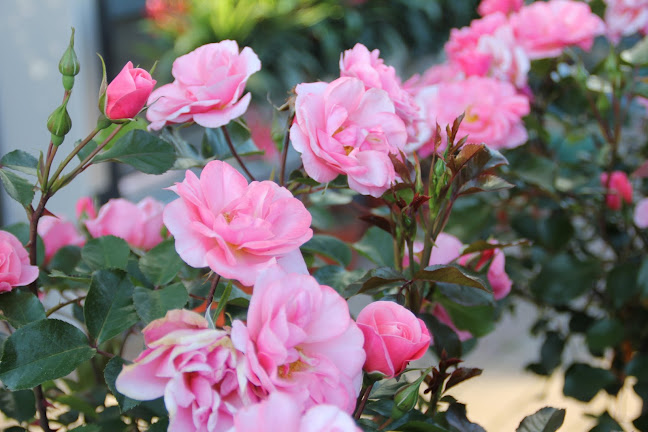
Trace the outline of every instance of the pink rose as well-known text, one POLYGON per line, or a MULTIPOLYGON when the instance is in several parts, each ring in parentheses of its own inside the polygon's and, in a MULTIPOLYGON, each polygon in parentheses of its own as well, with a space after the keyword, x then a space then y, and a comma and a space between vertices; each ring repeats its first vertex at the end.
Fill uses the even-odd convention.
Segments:
POLYGON ((45 262, 49 262, 51 258, 55 255, 58 250, 65 246, 77 246, 82 247, 85 243, 85 237, 78 232, 77 227, 73 223, 54 216, 44 216, 40 218, 37 231, 43 240, 45 248, 45 262))
POLYGON ((347 303, 333 288, 321 285, 311 276, 285 272, 275 265, 260 275, 255 284, 247 316, 247 326, 238 320, 233 322, 232 339, 237 349, 245 353, 250 373, 249 381, 263 390, 267 394, 277 391, 290 395, 294 403, 305 408, 320 404, 332 404, 350 413, 354 410, 362 381, 362 366, 365 360, 362 333, 350 317, 347 303))
POLYGON ((613 171, 608 181, 608 173, 603 172, 600 177, 601 184, 604 188, 609 189, 609 193, 606 196, 606 202, 608 207, 612 210, 620 210, 623 202, 630 204, 632 203, 633 195, 633 191, 632 186, 626 174, 621 171, 613 171))
POLYGON ((29 255, 19 240, 12 234, 8 232, 0 230, 0 293, 11 291, 13 287, 28 285, 37 279, 39 275, 39 270, 37 266, 30 265, 29 255))
POLYGON ((484 16, 498 12, 505 14, 518 11, 524 4, 524 0, 482 0, 478 7, 478 13, 482 16, 484 16))
POLYGON ((410 361, 421 358, 428 349, 431 339, 429 332, 423 321, 417 318, 412 312, 396 303, 387 301, 379 301, 368 304, 359 314, 356 321, 365 338, 364 348, 366 352, 367 359, 364 366, 364 370, 371 374, 377 372, 388 378, 395 377, 404 371, 410 361))
POLYGON ((223 277, 235 279, 248 286, 253 285, 260 272, 276 263, 291 271, 307 273, 306 266, 298 248, 312 237, 311 216, 302 203, 287 190, 270 181, 253 182, 248 185, 247 180, 231 166, 221 161, 211 161, 204 168, 199 179, 192 171, 187 171, 185 180, 170 188, 181 197, 167 205, 164 211, 164 223, 174 237, 177 252, 186 263, 195 268, 209 267, 223 277))
POLYGON ((81 197, 77 202, 75 208, 76 215, 77 219, 87 218, 92 219, 96 218, 97 214, 95 206, 92 198, 88 197, 81 197))
POLYGON ((309 176, 320 182, 330 182, 340 174, 348 175, 349 187, 362 194, 380 197, 397 178, 389 154, 398 154, 407 141, 407 133, 404 123, 395 113, 395 107, 386 91, 376 88, 366 90, 363 82, 355 78, 342 77, 329 84, 323 82, 300 84, 296 87, 295 120, 290 130, 290 138, 295 149, 301 154, 304 167, 309 176))
POLYGON ((187 54, 176 59, 173 64, 172 73, 176 80, 157 89, 150 95, 148 102, 150 106, 147 112, 147 118, 151 123, 149 129, 158 130, 167 124, 177 124, 193 121, 204 127, 215 128, 225 125, 245 113, 251 98, 250 94, 243 95, 247 81, 252 74, 260 70, 261 64, 257 56, 251 48, 245 47, 240 53, 236 41, 226 40, 220 42, 204 45, 187 54))
POLYGON ((188 310, 170 310, 164 318, 153 321, 142 330, 147 348, 129 365, 124 366, 116 381, 117 391, 136 400, 152 400, 163 396, 170 418, 169 431, 197 431, 212 432, 228 430, 233 424, 233 416, 241 406, 257 401, 244 379, 245 371, 241 356, 234 348, 227 332, 208 328, 208 322, 201 316, 188 310))
POLYGON ((526 51, 529 58, 534 59, 553 57, 559 56, 564 48, 575 45, 585 50, 591 49, 595 37, 604 33, 605 26, 602 20, 592 12, 589 5, 585 2, 566 0, 551 0, 547 2, 538 1, 524 7, 509 19, 516 38, 526 51))
MULTIPOLYGON (((418 93, 417 97, 423 109, 423 117, 428 126, 426 133, 422 133, 419 139, 422 144, 419 154, 424 157, 434 152, 434 137, 430 131, 434 131, 437 123, 443 128, 448 124, 452 124, 460 114, 466 113, 459 129, 458 138, 468 135, 468 142, 482 142, 495 149, 513 148, 526 143, 527 133, 521 118, 530 112, 529 100, 524 96, 520 95, 511 84, 490 78, 480 77, 470 77, 463 81, 447 82, 425 88, 418 93)), ((444 150, 445 144, 438 150, 444 150)))
POLYGON ((485 250, 478 254, 471 254, 462 256, 459 260, 459 264, 463 266, 468 266, 469 262, 475 258, 479 258, 474 267, 475 271, 481 271, 486 264, 490 261, 490 265, 487 272, 487 278, 493 291, 493 296, 495 300, 502 299, 508 295, 512 286, 512 282, 505 270, 505 256, 501 249, 490 249, 485 250))
POLYGON ((644 198, 638 202, 635 208, 633 216, 634 221, 637 226, 638 227, 643 229, 648 227, 648 198, 644 198))
MULTIPOLYGON (((340 57, 340 76, 358 78, 365 84, 365 91, 374 88, 385 90, 394 104, 396 113, 410 130, 414 128, 414 124, 418 117, 419 108, 412 95, 404 89, 400 79, 392 66, 385 65, 383 60, 379 57, 380 53, 377 49, 370 52, 365 45, 358 43, 350 50, 345 51, 340 57)), ((412 141, 415 137, 413 131, 410 135, 412 141)))
POLYGON ((164 204, 150 197, 142 199, 137 205, 124 199, 112 199, 101 208, 97 217, 93 219, 89 219, 84 222, 90 234, 94 237, 112 235, 123 239, 133 247, 144 250, 150 250, 162 241, 161 231, 163 226, 162 215, 164 204))
POLYGON ((622 36, 628 36, 637 33, 648 34, 648 0, 606 0, 605 21, 607 28, 607 34, 614 42, 618 42, 622 36))
POLYGON ((104 113, 107 118, 113 120, 134 118, 145 105, 156 83, 156 82, 146 70, 139 68, 134 68, 132 62, 129 61, 120 72, 106 88, 104 113))
POLYGON ((444 307, 440 304, 436 304, 433 310, 432 314, 442 323, 446 325, 452 329, 457 335, 460 341, 465 341, 472 338, 472 334, 468 331, 464 330, 459 330, 453 322, 450 316, 444 307))
POLYGON ((241 409, 237 413, 234 419, 235 432, 361 432, 351 417, 345 412, 333 405, 316 405, 303 414, 299 406, 288 396, 278 391, 270 395, 267 400, 241 409))

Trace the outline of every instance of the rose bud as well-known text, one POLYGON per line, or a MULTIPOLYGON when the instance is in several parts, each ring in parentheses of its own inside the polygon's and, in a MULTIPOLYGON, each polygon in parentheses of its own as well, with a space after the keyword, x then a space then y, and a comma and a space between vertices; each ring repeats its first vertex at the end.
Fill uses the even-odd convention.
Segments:
POLYGON ((128 119, 134 118, 146 104, 147 100, 151 93, 156 82, 146 70, 139 68, 134 68, 132 62, 129 61, 120 72, 106 88, 104 113, 107 118, 111 120, 128 119))

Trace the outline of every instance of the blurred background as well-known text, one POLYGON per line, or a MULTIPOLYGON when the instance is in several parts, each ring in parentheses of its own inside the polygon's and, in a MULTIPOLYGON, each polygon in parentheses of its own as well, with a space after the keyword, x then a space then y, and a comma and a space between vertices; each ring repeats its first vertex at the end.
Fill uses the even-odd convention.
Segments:
MULTIPOLYGON (((334 79, 337 73, 340 53, 360 42, 370 49, 379 49, 386 63, 394 66, 404 81, 440 61, 438 56, 451 28, 467 25, 476 15, 477 0, 105 0, 3 0, 0 6, 0 60, 0 155, 19 147, 35 154, 47 147, 49 133, 45 125, 49 113, 58 105, 63 93, 57 63, 68 42, 71 26, 76 29, 75 46, 81 65, 69 108, 74 126, 66 144, 81 138, 94 127, 98 112, 96 104, 101 74, 98 52, 105 59, 109 81, 117 74, 128 60, 148 70, 157 62, 154 78, 161 84, 171 81, 171 64, 175 58, 205 43, 235 38, 241 46, 251 46, 260 57, 264 68, 247 83, 255 102, 246 119, 250 123, 257 117, 269 125, 266 133, 272 138, 274 126, 271 105, 283 105, 293 86, 301 82, 334 79)), ((544 379, 524 371, 525 365, 535 360, 542 342, 530 336, 528 330, 538 314, 529 304, 517 304, 514 314, 506 314, 495 332, 482 339, 467 358, 467 365, 485 369, 484 375, 457 387, 453 394, 468 406, 468 417, 491 431, 512 431, 523 417, 546 405, 568 408, 564 431, 589 430, 585 412, 601 412, 603 405, 619 419, 636 417, 639 406, 628 392, 614 401, 601 393, 589 407, 562 396, 562 379, 557 375, 544 379)), ((150 193, 160 199, 171 198, 164 189, 180 176, 177 172, 161 176, 148 176, 109 164, 101 164, 88 170, 48 207, 53 213, 73 219, 75 203, 80 196, 92 195, 101 203, 119 195, 135 201, 150 193)), ((22 220, 25 212, 0 189, 0 227, 22 220)), ((566 357, 577 358, 588 355, 584 350, 565 353, 566 357)))

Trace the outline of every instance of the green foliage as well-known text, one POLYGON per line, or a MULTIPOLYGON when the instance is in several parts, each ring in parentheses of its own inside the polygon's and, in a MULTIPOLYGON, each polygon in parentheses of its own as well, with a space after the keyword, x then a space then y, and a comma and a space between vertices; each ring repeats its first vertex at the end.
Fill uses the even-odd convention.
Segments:
POLYGON ((113 236, 104 236, 92 239, 87 242, 81 251, 81 256, 84 262, 93 270, 106 269, 117 269, 126 270, 128 263, 128 258, 130 253, 130 249, 128 245, 123 239, 113 236))
POLYGON ((115 382, 124 365, 127 364, 125 360, 119 356, 115 356, 107 363, 104 372, 105 381, 110 391, 115 397, 119 405, 121 412, 126 412, 140 404, 142 402, 130 398, 118 392, 115 387, 115 382))
POLYGON ((352 257, 351 250, 344 242, 335 237, 327 235, 314 235, 313 238, 306 243, 301 247, 302 251, 311 253, 322 256, 335 261, 345 267, 349 265, 352 257))
POLYGON ((7 169, 0 168, 0 179, 8 195, 23 206, 29 206, 33 200, 34 194, 34 186, 22 177, 7 169))
POLYGON ((175 243, 173 239, 169 239, 160 243, 148 252, 139 260, 139 267, 143 273, 151 283, 157 286, 166 284, 172 281, 182 268, 183 262, 175 250, 175 243))
POLYGON ((566 413, 564 409, 558 409, 550 407, 544 407, 532 415, 525 417, 516 430, 516 432, 555 432, 563 425, 565 414, 566 413))
POLYGON ((0 160, 0 165, 4 166, 11 169, 22 172, 29 175, 36 176, 37 172, 38 160, 30 154, 21 150, 14 150, 4 155, 0 160))
POLYGON ((574 363, 569 367, 565 373, 565 382, 563 390, 564 394, 584 402, 588 402, 601 390, 615 382, 615 377, 609 370, 593 367, 587 364, 581 363, 574 363))
POLYGON ((182 308, 186 305, 189 298, 187 291, 182 283, 178 283, 156 290, 151 290, 146 288, 138 287, 134 287, 133 300, 137 314, 144 323, 148 323, 156 319, 164 317, 169 310, 182 308))
POLYGON ((133 129, 117 140, 110 149, 96 156, 93 160, 94 163, 109 161, 115 161, 124 163, 144 173, 151 174, 162 174, 170 169, 176 161, 176 153, 174 147, 167 142, 146 131, 138 129, 133 129))
POLYGON ((29 292, 25 291, 14 290, 8 293, 3 293, 0 297, 0 319, 6 320, 15 328, 19 328, 32 322, 40 320, 46 319, 45 311, 42 304, 36 296, 29 292))

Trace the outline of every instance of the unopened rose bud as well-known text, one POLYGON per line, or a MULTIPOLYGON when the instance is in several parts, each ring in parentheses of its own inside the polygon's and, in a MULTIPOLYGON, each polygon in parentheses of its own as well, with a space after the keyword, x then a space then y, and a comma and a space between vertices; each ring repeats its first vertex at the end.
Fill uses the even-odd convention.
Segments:
POLYGON ((132 62, 128 62, 114 80, 107 85, 105 93, 105 107, 103 111, 104 115, 112 121, 130 119, 134 118, 145 105, 156 83, 156 82, 146 70, 139 68, 134 68, 132 62))
MULTIPOLYGON (((69 44, 61 59, 59 63, 59 70, 61 74, 65 77, 72 77, 77 75, 80 71, 80 64, 74 50, 74 33, 75 31, 72 27, 72 32, 69 44)), ((65 86, 65 79, 64 84, 65 86)))
POLYGON ((407 412, 414 409, 419 399, 419 391, 421 380, 418 380, 413 383, 406 386, 398 390, 394 396, 394 400, 395 406, 399 411, 403 412, 407 412))
POLYGON ((55 109, 49 117, 48 116, 47 127, 51 134, 58 137, 64 137, 70 130, 72 126, 71 119, 67 111, 66 103, 64 103, 55 109))

